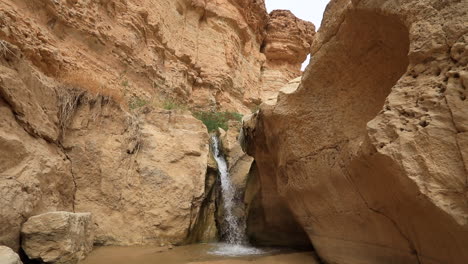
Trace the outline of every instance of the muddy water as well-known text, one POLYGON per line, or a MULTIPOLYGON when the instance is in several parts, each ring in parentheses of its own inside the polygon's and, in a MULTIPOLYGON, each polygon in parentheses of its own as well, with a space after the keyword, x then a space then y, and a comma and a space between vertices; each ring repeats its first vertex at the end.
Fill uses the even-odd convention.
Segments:
POLYGON ((268 249, 270 250, 257 251, 253 254, 241 256, 223 255, 216 255, 219 250, 219 245, 207 244, 185 246, 177 247, 171 250, 159 247, 104 247, 96 249, 84 260, 78 264, 247 264, 251 263, 264 264, 316 264, 315 260, 312 253, 287 252, 283 251, 268 249))

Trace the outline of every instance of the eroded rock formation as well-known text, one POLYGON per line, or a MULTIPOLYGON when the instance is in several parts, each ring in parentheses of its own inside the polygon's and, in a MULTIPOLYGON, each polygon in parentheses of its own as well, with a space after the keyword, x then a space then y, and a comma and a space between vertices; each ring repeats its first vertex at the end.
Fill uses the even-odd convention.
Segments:
POLYGON ((93 212, 96 231, 96 244, 127 244, 163 243, 179 243, 186 238, 190 224, 198 212, 203 194, 208 151, 208 134, 203 124, 188 113, 156 109, 148 106, 132 113, 127 112, 109 96, 93 95, 78 85, 63 84, 45 76, 24 61, 20 52, 11 47, 2 62, 0 81, 2 120, 0 138, 2 165, 0 187, 3 197, 0 201, 1 221, 0 243, 18 250, 20 226, 31 216, 53 211, 93 212))
MULTIPOLYGON (((51 1, 8 0, 1 3, 0 10, 0 38, 17 46, 34 65, 49 76, 55 77, 73 73, 78 69, 99 77, 103 84, 130 97, 148 100, 165 98, 205 109, 225 109, 233 111, 248 112, 250 108, 259 103, 262 97, 262 66, 266 60, 260 48, 267 33, 265 27, 269 20, 263 1, 239 0, 208 1, 190 0, 170 1, 166 0, 124 1, 51 1)), ((288 23, 293 20, 301 30, 295 29, 295 41, 311 40, 311 27, 303 22, 288 14, 288 23)), ((308 52, 308 47, 300 43, 288 43, 300 48, 294 52, 304 54, 308 52)), ((284 34, 280 41, 282 46, 288 35, 284 34)), ((268 38, 268 46, 277 39, 268 38)), ((291 69, 297 74, 298 69, 291 69)))
MULTIPOLYGON (((263 159, 258 154, 250 170, 244 198, 247 208, 247 233, 254 244, 269 246, 283 246, 310 249, 311 247, 310 241, 300 224, 296 220, 287 203, 279 194, 277 179, 269 174, 274 172, 274 168, 275 164, 269 158, 263 159)), ((248 148, 253 146, 253 138, 252 133, 255 129, 257 120, 257 112, 244 118, 241 144, 242 148, 248 151, 248 148)), ((278 92, 282 94, 294 92, 298 87, 300 82, 300 78, 296 78, 290 82, 278 92)), ((271 97, 265 103, 263 109, 267 105, 274 106, 276 102, 276 97, 271 97)))
POLYGON ((301 76, 301 66, 309 53, 310 48, 313 42, 315 34, 315 27, 312 23, 301 20, 297 18, 288 10, 275 10, 271 12, 266 29, 266 37, 263 43, 262 49, 266 57, 266 62, 263 66, 262 75, 262 102, 276 94, 280 88, 294 78, 301 76))
POLYGON ((176 113, 171 111, 146 108, 138 116, 128 116, 120 110, 110 106, 100 109, 101 113, 96 113, 91 104, 78 110, 63 144, 70 159, 77 189, 75 196, 75 210, 92 212, 97 224, 96 244, 144 244, 158 242, 180 243, 186 237, 190 223, 198 212, 204 191, 207 166, 208 144, 208 134, 203 124, 188 113, 176 113))
POLYGON ((272 182, 308 234, 319 255, 328 263, 350 264, 355 263, 418 263, 426 264, 443 263, 462 264, 468 262, 468 254, 464 245, 468 244, 467 148, 468 102, 466 98, 468 39, 468 6, 466 1, 448 1, 410 0, 400 1, 334 0, 329 4, 320 30, 312 48, 313 59, 296 91, 279 93, 277 104, 265 104, 257 116, 247 123, 245 130, 248 153, 255 156, 261 180, 272 182))
MULTIPOLYGON (((210 184, 206 185, 208 156, 208 134, 205 127, 188 112, 161 109, 164 102, 174 103, 196 110, 227 110, 245 113, 262 101, 264 82, 286 82, 290 72, 299 73, 301 58, 305 59, 313 33, 313 26, 286 14, 284 19, 272 18, 266 13, 263 1, 240 0, 207 1, 185 0, 172 1, 166 0, 124 1, 4 0, 0 4, 0 193, 0 242, 18 251, 20 227, 31 216, 54 211, 91 212, 95 221, 96 243, 101 245, 118 244, 180 243, 187 238, 189 228, 196 222, 203 199, 210 195, 210 184), (266 24, 279 24, 273 21, 294 21, 292 42, 285 43, 287 37, 266 28, 266 24), (262 78, 263 66, 273 61, 279 64, 281 60, 287 60, 288 67, 278 70, 278 80, 262 78), (294 53, 299 59, 267 57, 263 51, 273 55, 278 48, 294 53)), ((212 229, 203 239, 212 240, 216 232, 212 229)))
POLYGON ((73 196, 75 189, 70 162, 59 148, 48 141, 58 140, 59 130, 57 124, 58 105, 54 90, 49 88, 53 82, 46 78, 41 78, 39 72, 35 70, 26 63, 21 62, 15 57, 17 53, 10 53, 6 57, 11 62, 6 62, 4 58, 0 71, 0 184, 1 197, 0 202, 0 244, 8 246, 15 250, 19 250, 19 237, 21 225, 30 216, 50 211, 64 210, 69 211, 73 210, 73 196))

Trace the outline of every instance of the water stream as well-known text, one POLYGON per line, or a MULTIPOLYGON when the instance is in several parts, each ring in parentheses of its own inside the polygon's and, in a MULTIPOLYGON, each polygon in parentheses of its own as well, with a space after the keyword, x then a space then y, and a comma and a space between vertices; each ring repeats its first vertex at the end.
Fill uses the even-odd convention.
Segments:
POLYGON ((245 225, 240 218, 234 214, 236 203, 235 199, 236 193, 236 189, 231 180, 228 170, 228 166, 225 158, 223 154, 220 150, 220 145, 219 140, 217 136, 213 135, 212 138, 212 146, 214 157, 218 166, 219 175, 221 184, 221 191, 223 202, 225 219, 224 219, 226 223, 224 232, 226 235, 226 241, 228 244, 239 245, 245 244, 247 239, 245 233, 245 225))
POLYGON ((221 243, 217 248, 211 251, 212 254, 234 256, 249 255, 262 254, 263 251, 249 246, 247 240, 245 229, 245 220, 241 217, 235 214, 235 210, 237 206, 240 206, 236 200, 236 189, 232 182, 229 174, 228 165, 220 147, 219 139, 216 135, 212 135, 211 141, 214 158, 218 166, 218 170, 221 184, 221 194, 223 202, 225 223, 223 232, 225 235, 225 243, 221 243))
POLYGON ((252 263, 265 264, 282 264, 286 263, 291 264, 316 263, 314 256, 311 252, 307 253, 302 253, 280 249, 267 248, 263 249, 256 248, 249 246, 245 228, 246 224, 244 218, 236 214, 236 212, 242 204, 242 199, 236 199, 237 190, 231 179, 228 166, 221 147, 219 138, 216 136, 211 137, 211 145, 216 162, 218 166, 221 185, 221 198, 223 201, 224 219, 223 232, 225 235, 223 243, 207 244, 198 244, 176 247, 172 250, 162 247, 147 246, 137 247, 104 247, 94 250, 88 258, 87 258, 79 264, 125 264, 129 263, 142 264, 248 264, 252 263))

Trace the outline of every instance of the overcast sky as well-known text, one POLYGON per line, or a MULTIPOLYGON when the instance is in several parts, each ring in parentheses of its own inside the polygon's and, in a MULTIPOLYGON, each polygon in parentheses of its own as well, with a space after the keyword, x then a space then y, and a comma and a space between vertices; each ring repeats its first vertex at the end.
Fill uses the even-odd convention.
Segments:
MULTIPOLYGON (((330 0, 265 0, 268 12, 277 9, 285 9, 290 10, 298 17, 304 20, 313 22, 317 30, 320 26, 323 15, 325 8, 329 1, 330 0)), ((307 66, 309 62, 309 58, 303 63, 303 69, 307 66)))

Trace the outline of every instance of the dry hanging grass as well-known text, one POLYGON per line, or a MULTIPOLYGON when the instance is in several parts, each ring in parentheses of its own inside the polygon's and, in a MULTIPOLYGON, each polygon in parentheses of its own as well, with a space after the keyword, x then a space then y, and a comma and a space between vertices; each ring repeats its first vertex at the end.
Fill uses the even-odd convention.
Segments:
POLYGON ((84 92, 79 90, 75 88, 67 87, 63 87, 58 91, 59 109, 59 126, 61 130, 61 134, 62 138, 65 134, 65 131, 71 122, 73 116, 76 110, 81 98, 84 94, 84 92))
POLYGON ((94 101, 100 106, 105 102, 113 101, 123 107, 126 107, 125 99, 120 90, 111 89, 88 74, 83 71, 76 71, 74 72, 68 73, 60 78, 62 84, 57 91, 59 103, 59 123, 62 138, 64 137, 66 129, 70 124, 75 113, 80 103, 94 101))
POLYGON ((63 84, 69 87, 72 87, 83 91, 95 97, 102 96, 111 99, 118 104, 123 106, 127 105, 125 99, 122 93, 119 89, 111 89, 107 86, 93 77, 89 74, 83 71, 78 71, 67 74, 61 78, 63 84))
POLYGON ((1 54, 4 58, 5 57, 9 54, 14 55, 14 52, 9 48, 9 44, 8 42, 4 40, 0 40, 0 56, 1 54))

